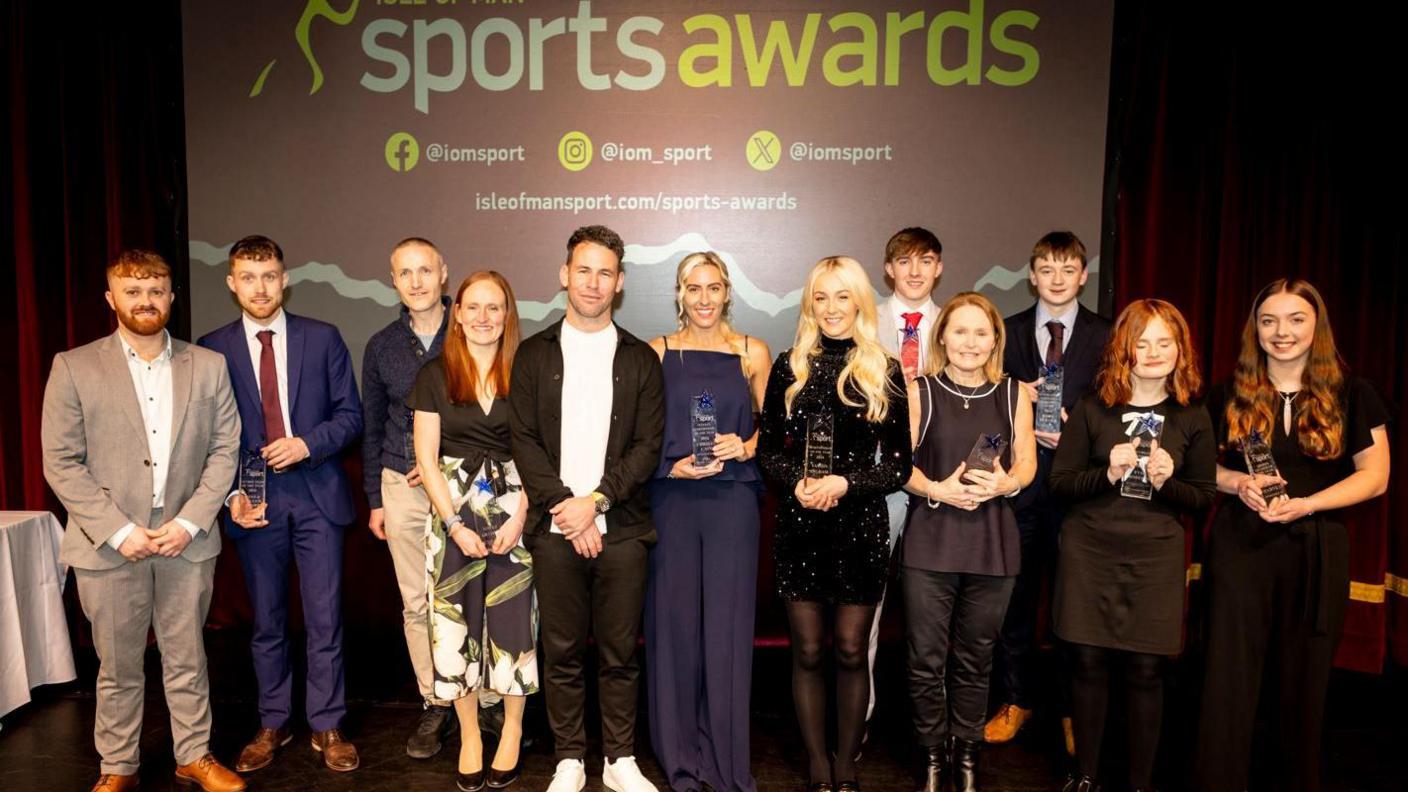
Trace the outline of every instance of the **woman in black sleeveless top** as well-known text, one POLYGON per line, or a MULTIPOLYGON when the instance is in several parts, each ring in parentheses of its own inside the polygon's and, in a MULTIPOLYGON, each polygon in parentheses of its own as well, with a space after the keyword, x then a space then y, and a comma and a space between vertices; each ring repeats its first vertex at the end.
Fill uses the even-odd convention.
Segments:
POLYGON ((1036 474, 1036 451, 1031 405, 1015 382, 1001 373, 1005 332, 1002 320, 994 305, 978 293, 964 292, 946 303, 936 324, 925 375, 909 385, 911 439, 914 446, 914 470, 905 488, 911 493, 909 515, 902 543, 902 584, 905 600, 909 678, 919 744, 928 752, 924 792, 942 790, 950 761, 955 765, 954 790, 979 790, 977 747, 983 738, 993 651, 1020 564, 1020 538, 1009 499, 1036 474), (998 453, 992 472, 968 468, 967 463, 976 445, 998 453))

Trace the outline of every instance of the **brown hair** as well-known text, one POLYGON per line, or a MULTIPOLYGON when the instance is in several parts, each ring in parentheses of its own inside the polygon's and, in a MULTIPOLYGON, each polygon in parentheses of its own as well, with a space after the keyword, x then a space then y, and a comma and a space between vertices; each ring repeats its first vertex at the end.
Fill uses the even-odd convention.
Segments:
POLYGON ((932 252, 941 258, 942 246, 938 238, 930 231, 921 227, 908 227, 897 232, 890 238, 885 247, 885 262, 889 262, 906 255, 932 252))
POLYGON ((567 244, 567 261, 570 262, 572 254, 576 247, 582 243, 591 242, 607 248, 617 255, 618 263, 618 272, 623 269, 625 251, 623 242, 620 236, 610 228, 602 225, 591 225, 577 228, 571 236, 567 244))
POLYGON ((925 374, 939 375, 947 364, 946 348, 940 342, 954 310, 966 306, 977 307, 986 314, 994 330, 995 343, 990 357, 983 367, 984 378, 991 383, 999 383, 1003 376, 1003 361, 1006 337, 1005 325, 999 311, 990 300, 978 292, 968 291, 956 294, 944 304, 930 340, 925 374))
POLYGON ((1103 353, 1102 363, 1095 380, 1095 390, 1106 407, 1127 404, 1132 396, 1131 376, 1136 357, 1137 343, 1153 319, 1161 319, 1173 334, 1178 351, 1178 358, 1173 372, 1167 378, 1166 387, 1177 403, 1186 406, 1202 387, 1202 380, 1187 323, 1176 307, 1161 299, 1143 299, 1132 302, 1119 315, 1103 353))
POLYGON ((276 260, 283 269, 283 252, 277 243, 267 237, 260 235, 250 235, 239 240, 231 247, 229 255, 229 265, 233 273, 234 261, 240 259, 255 261, 261 261, 276 260))
POLYGON ((457 317, 466 290, 475 283, 487 280, 497 285, 504 295, 505 305, 504 325, 493 367, 484 378, 490 385, 495 398, 507 397, 509 393, 512 364, 520 338, 519 318, 513 293, 508 281, 496 271, 476 271, 463 280, 456 293, 442 353, 449 396, 452 402, 459 405, 477 402, 480 377, 474 359, 469 353, 467 339, 457 317))
POLYGON ((111 260, 106 269, 106 278, 127 277, 141 279, 171 277, 171 270, 164 258, 152 251, 135 248, 124 250, 111 260))
POLYGON ((1323 298, 1314 286, 1303 280, 1278 279, 1265 287, 1256 297, 1242 333, 1241 348, 1234 374, 1232 392, 1226 406, 1229 443, 1235 442, 1255 431, 1269 439, 1274 429, 1279 396, 1267 373, 1266 354, 1260 345, 1257 322, 1261 306, 1269 297, 1283 293, 1294 294, 1309 303, 1315 312, 1315 329, 1302 381, 1302 396, 1293 403, 1293 418, 1299 445, 1306 454, 1316 459, 1334 459, 1344 452, 1344 415, 1339 395, 1345 379, 1346 367, 1337 350, 1323 298))
POLYGON ((1029 268, 1034 268, 1036 261, 1041 258, 1048 258, 1057 262, 1073 258, 1078 259, 1082 268, 1087 266, 1087 251, 1080 239, 1072 232, 1064 230, 1048 232, 1034 246, 1029 262, 1029 268))

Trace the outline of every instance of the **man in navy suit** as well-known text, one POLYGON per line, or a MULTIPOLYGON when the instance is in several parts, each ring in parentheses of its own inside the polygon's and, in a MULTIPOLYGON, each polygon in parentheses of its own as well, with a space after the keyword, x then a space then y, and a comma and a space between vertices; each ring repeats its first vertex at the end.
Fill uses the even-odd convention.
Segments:
POLYGON ((287 599, 290 561, 297 565, 307 638, 306 712, 314 750, 321 752, 327 768, 343 773, 359 765, 356 749, 339 731, 345 711, 341 619, 343 529, 355 519, 351 490, 339 459, 342 451, 362 434, 363 420, 350 355, 335 326, 286 313, 281 307, 288 277, 279 245, 264 236, 249 236, 231 247, 227 284, 242 308, 241 318, 200 338, 198 344, 225 355, 242 423, 239 464, 240 473, 265 465, 265 502, 253 506, 240 485, 225 501, 229 509, 228 532, 237 548, 254 612, 252 652, 259 693, 260 731, 242 752, 236 766, 245 773, 270 765, 277 750, 291 740, 292 669, 287 632, 287 599))
MULTIPOLYGON (((1076 235, 1068 231, 1052 231, 1036 243, 1029 261, 1029 279, 1039 298, 1033 306, 1004 320, 1009 338, 1004 356, 1005 372, 1022 383, 1023 389, 1034 402, 1043 365, 1061 364, 1063 417, 1091 389, 1110 330, 1110 321, 1080 305, 1077 298, 1089 275, 1085 247, 1076 235)), ((1048 585, 1053 575, 1062 510, 1050 499, 1046 484, 1061 432, 1037 432, 1039 470, 1032 484, 1018 495, 1014 504, 1020 529, 1022 561, 995 656, 995 688, 1003 697, 1004 704, 985 729, 986 742, 1008 742, 1031 716, 1036 706, 1038 677, 1033 668, 1037 615, 1044 580, 1048 585)), ((1068 718, 1063 718, 1068 752, 1074 749, 1068 718)))

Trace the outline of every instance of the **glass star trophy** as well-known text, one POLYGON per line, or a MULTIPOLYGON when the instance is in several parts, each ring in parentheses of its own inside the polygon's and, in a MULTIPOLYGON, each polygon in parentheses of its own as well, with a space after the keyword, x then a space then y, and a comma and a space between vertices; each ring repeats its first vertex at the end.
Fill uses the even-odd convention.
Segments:
POLYGON ((831 474, 834 455, 834 427, 833 416, 828 412, 808 416, 804 463, 804 477, 814 479, 819 479, 831 474))
POLYGON ((980 434, 973 446, 965 462, 966 469, 993 472, 999 459, 1010 444, 999 434, 980 434))
POLYGON ((471 484, 471 493, 459 510, 460 516, 466 526, 477 533, 486 546, 493 545, 499 528, 510 516, 500 503, 499 498, 509 493, 509 484, 503 463, 486 458, 481 473, 471 484))
POLYGON ((1164 421, 1163 417, 1151 412, 1146 412, 1133 415, 1126 432, 1136 452, 1138 459, 1137 464, 1126 471, 1121 482, 1120 494, 1125 497, 1147 500, 1151 500, 1154 489, 1147 472, 1147 463, 1156 441, 1160 438, 1164 421))
POLYGON ((1040 370, 1042 381, 1038 388, 1038 395, 1035 413, 1035 429, 1042 432, 1057 433, 1061 432, 1061 419, 1064 367, 1058 363, 1047 366, 1042 366, 1040 370))
POLYGON ((707 467, 715 461, 714 452, 714 445, 717 433, 717 413, 713 395, 706 389, 699 396, 692 398, 691 415, 691 425, 693 458, 693 466, 697 468, 707 467))
MULTIPOLYGON (((1257 430, 1252 430, 1241 442, 1242 449, 1247 471, 1252 474, 1279 478, 1279 472, 1269 445, 1257 430)), ((1279 482, 1263 484, 1260 489, 1264 501, 1269 504, 1273 499, 1287 494, 1285 485, 1279 482)))
POLYGON ((268 468, 267 463, 258 450, 245 450, 240 453, 239 488, 245 495, 252 506, 259 506, 267 502, 267 482, 268 468))

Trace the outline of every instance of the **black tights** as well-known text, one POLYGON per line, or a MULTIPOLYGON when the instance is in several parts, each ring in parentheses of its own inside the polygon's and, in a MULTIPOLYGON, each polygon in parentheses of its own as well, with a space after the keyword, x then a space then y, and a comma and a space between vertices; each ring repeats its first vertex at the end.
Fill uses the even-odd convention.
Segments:
MULTIPOLYGON (((787 603, 792 649, 793 695, 796 713, 809 765, 808 769, 810 782, 831 781, 833 768, 828 760, 825 737, 826 703, 824 663, 825 604, 812 601, 792 601, 787 603)), ((869 696, 868 639, 875 609, 874 605, 836 605, 832 627, 836 670, 837 735, 834 780, 838 782, 856 779, 855 758, 860 746, 869 696)))
POLYGON ((1070 643, 1075 741, 1080 773, 1094 777, 1098 775, 1102 742, 1107 716, 1112 666, 1122 665, 1121 683, 1127 704, 1129 765, 1129 784, 1131 789, 1151 788, 1162 718, 1163 697, 1162 682, 1162 656, 1070 643))

